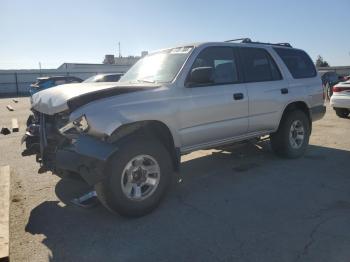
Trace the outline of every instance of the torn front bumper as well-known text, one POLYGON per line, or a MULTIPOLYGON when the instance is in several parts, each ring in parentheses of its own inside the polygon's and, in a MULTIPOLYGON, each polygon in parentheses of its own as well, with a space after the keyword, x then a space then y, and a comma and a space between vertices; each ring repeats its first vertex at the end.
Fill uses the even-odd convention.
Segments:
POLYGON ((71 146, 63 149, 59 149, 56 153, 55 166, 59 169, 71 171, 79 173, 83 178, 89 185, 94 185, 102 180, 104 176, 104 171, 108 160, 111 155, 115 153, 119 149, 116 145, 108 143, 86 135, 80 135, 72 144, 71 146))
POLYGON ((37 145, 39 145, 40 141, 39 136, 39 125, 35 124, 32 124, 27 127, 26 132, 21 139, 21 144, 26 143, 27 150, 34 146, 37 145))

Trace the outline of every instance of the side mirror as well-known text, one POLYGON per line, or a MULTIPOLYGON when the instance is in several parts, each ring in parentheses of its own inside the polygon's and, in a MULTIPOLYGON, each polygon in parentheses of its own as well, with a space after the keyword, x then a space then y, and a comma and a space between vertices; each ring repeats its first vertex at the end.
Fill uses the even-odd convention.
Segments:
POLYGON ((189 84, 191 85, 202 84, 208 84, 213 83, 213 68, 211 67, 198 67, 193 69, 192 68, 189 80, 189 84))

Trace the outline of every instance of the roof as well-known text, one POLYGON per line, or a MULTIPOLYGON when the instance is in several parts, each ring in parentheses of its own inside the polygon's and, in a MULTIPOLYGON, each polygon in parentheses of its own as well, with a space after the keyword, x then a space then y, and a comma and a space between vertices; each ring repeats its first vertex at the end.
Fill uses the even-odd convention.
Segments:
POLYGON ((291 48, 296 49, 298 48, 294 48, 288 43, 271 43, 263 42, 253 41, 248 38, 242 38, 238 39, 234 39, 225 41, 223 41, 193 42, 191 43, 183 44, 161 49, 155 50, 150 52, 150 54, 159 52, 164 51, 170 49, 184 47, 191 46, 195 47, 216 45, 221 46, 225 46, 229 45, 236 46, 244 46, 248 45, 254 47, 265 46, 271 46, 285 48, 291 48))

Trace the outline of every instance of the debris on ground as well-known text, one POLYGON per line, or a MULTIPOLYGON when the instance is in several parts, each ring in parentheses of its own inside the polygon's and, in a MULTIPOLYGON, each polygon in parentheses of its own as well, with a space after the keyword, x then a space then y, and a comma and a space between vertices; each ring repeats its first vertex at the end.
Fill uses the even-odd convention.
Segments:
POLYGON ((12 132, 19 132, 19 128, 18 121, 16 118, 12 118, 12 132))
POLYGON ((14 111, 14 108, 10 105, 8 105, 6 106, 9 111, 14 111))
POLYGON ((2 127, 0 133, 4 135, 7 135, 11 133, 11 132, 8 128, 4 127, 3 129, 2 127))
POLYGON ((96 191, 91 191, 81 196, 82 197, 72 199, 71 202, 72 203, 80 207, 86 208, 90 208, 96 206, 98 203, 99 202, 97 196, 96 191))
POLYGON ((18 100, 17 99, 13 99, 13 102, 18 103, 18 100))

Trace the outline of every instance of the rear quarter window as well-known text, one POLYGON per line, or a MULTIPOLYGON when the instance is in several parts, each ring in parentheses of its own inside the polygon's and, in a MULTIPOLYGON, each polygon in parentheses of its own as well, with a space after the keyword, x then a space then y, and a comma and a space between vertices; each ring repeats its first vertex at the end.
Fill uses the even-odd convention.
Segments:
POLYGON ((294 79, 308 78, 315 77, 317 74, 315 67, 312 61, 309 56, 305 52, 301 50, 282 48, 274 48, 274 49, 283 61, 292 75, 294 79))

